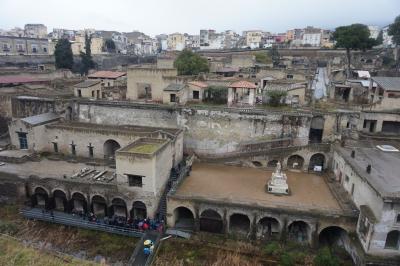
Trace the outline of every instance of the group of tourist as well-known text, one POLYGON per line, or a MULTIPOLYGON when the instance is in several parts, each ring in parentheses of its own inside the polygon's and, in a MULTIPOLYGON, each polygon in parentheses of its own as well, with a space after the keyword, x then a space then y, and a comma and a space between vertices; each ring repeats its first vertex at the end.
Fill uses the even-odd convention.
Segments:
POLYGON ((142 231, 151 230, 156 230, 162 232, 164 227, 164 220, 146 218, 142 219, 134 218, 136 219, 129 218, 127 219, 123 216, 113 215, 111 218, 107 216, 101 217, 96 216, 93 212, 86 214, 82 211, 73 210, 72 213, 73 216, 78 216, 85 220, 96 223, 129 228, 138 230, 142 231))

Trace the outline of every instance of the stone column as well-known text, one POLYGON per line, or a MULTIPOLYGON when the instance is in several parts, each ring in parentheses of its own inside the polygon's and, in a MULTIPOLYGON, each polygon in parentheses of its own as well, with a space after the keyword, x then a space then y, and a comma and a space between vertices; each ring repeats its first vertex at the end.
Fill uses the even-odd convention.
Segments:
POLYGON ((282 242, 286 242, 287 240, 287 233, 288 235, 287 226, 287 219, 286 217, 282 219, 282 226, 280 234, 280 239, 282 242))
POLYGON ((248 102, 250 106, 253 106, 255 103, 255 98, 254 100, 255 96, 255 89, 250 89, 249 98, 249 102, 248 102))
POLYGON ((199 231, 200 229, 200 221, 199 212, 199 208, 196 204, 194 207, 194 213, 195 211, 194 216, 195 216, 194 219, 194 231, 199 231))
POLYGON ((222 220, 223 222, 223 226, 222 230, 224 234, 228 234, 229 233, 228 226, 229 228, 229 224, 227 214, 227 210, 225 209, 224 208, 222 220))
POLYGON ((318 233, 319 223, 317 222, 316 221, 315 226, 314 230, 311 232, 311 236, 310 243, 312 248, 318 248, 319 242, 319 238, 318 233))
POLYGON ((252 239, 256 239, 257 223, 257 219, 258 217, 256 213, 254 213, 251 221, 250 222, 250 238, 252 239))

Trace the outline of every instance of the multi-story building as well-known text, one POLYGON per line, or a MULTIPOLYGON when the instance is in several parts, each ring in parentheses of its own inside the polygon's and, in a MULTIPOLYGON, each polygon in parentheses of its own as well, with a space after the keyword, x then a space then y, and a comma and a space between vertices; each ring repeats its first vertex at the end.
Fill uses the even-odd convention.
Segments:
POLYGON ((380 31, 380 28, 377 26, 368 26, 368 27, 370 33, 370 37, 374 39, 377 39, 380 31))
POLYGON ((391 36, 388 34, 389 26, 385 26, 387 27, 382 28, 383 46, 387 48, 391 48, 395 47, 394 42, 393 44, 392 36, 391 36))
POLYGON ((243 35, 244 36, 246 37, 246 46, 252 48, 250 49, 260 48, 260 43, 261 45, 262 41, 263 32, 259 30, 253 30, 249 31, 245 31, 243 35))
POLYGON ((305 46, 319 47, 321 44, 322 30, 317 28, 312 27, 308 26, 310 27, 305 28, 302 40, 302 45, 305 46))
POLYGON ((168 35, 167 44, 167 50, 176 51, 182 51, 185 47, 185 37, 183 34, 179 33, 175 33, 168 35))
POLYGON ((32 38, 24 37, 0 36, 0 54, 15 55, 35 55, 33 54, 41 55, 45 55, 49 54, 49 44, 47 39, 32 38))
POLYGON ((45 25, 41 24, 26 24, 24 28, 25 36, 25 37, 34 38, 47 38, 47 28, 45 25))

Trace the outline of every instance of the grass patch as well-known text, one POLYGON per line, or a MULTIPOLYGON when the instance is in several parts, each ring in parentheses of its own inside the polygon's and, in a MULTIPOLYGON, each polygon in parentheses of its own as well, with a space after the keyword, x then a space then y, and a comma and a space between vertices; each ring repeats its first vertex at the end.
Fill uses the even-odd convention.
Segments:
POLYGON ((66 265, 73 266, 84 265, 82 266, 98 265, 94 263, 75 259, 68 256, 53 255, 33 248, 26 247, 16 240, 2 236, 0 236, 0 265, 11 266, 23 266, 27 265, 32 266, 40 266, 44 265, 49 266, 61 266, 66 265))
POLYGON ((140 144, 133 147, 129 150, 130 152, 141 153, 152 153, 156 151, 159 147, 161 145, 157 144, 140 144))

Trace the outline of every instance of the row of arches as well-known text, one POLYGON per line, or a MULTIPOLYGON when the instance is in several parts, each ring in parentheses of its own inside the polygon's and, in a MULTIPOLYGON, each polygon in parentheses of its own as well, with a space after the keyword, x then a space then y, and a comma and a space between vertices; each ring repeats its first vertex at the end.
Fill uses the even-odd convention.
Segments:
MULTIPOLYGON (((256 224, 256 236, 260 239, 278 239, 280 236, 284 228, 280 221, 276 218, 267 216, 259 219, 256 224)), ((206 209, 199 214, 199 230, 202 231, 214 233, 224 233, 224 220, 220 213, 211 209, 206 209)), ((302 243, 307 243, 311 242, 312 228, 306 221, 296 220, 288 224, 286 228, 287 232, 287 236, 290 240, 302 243)), ((251 220, 247 215, 239 213, 233 213, 226 219, 229 224, 228 232, 238 234, 245 236, 249 236, 251 229, 251 220)), ((322 245, 326 245, 343 244, 343 239, 347 236, 347 232, 343 228, 336 226, 329 226, 320 231, 319 236, 319 243, 322 245)), ((195 222, 193 212, 188 208, 182 206, 174 209, 175 227, 181 229, 193 230, 195 222)))
POLYGON ((141 201, 135 201, 129 209, 125 201, 121 198, 116 197, 111 200, 110 204, 108 204, 105 198, 100 195, 94 195, 89 202, 83 193, 75 192, 71 195, 71 199, 68 200, 67 196, 63 190, 57 190, 53 191, 52 195, 48 195, 47 191, 41 187, 36 187, 31 198, 33 207, 34 206, 50 209, 54 209, 66 212, 77 212, 88 213, 90 212, 100 217, 111 217, 114 215, 121 217, 136 219, 142 219, 147 218, 147 209, 145 204, 141 201))
MULTIPOLYGON (((304 168, 305 160, 301 155, 295 154, 296 155, 292 155, 287 159, 286 164, 289 170, 290 169, 298 169, 300 170, 304 168)), ((308 168, 308 169, 312 170, 316 166, 321 166, 323 170, 325 164, 326 158, 325 160, 325 155, 321 153, 316 153, 311 156, 309 161, 308 168)), ((275 168, 278 162, 277 158, 272 160, 268 161, 266 166, 270 168, 275 168)), ((252 162, 255 167, 261 167, 262 163, 258 161, 254 161, 252 162)))

